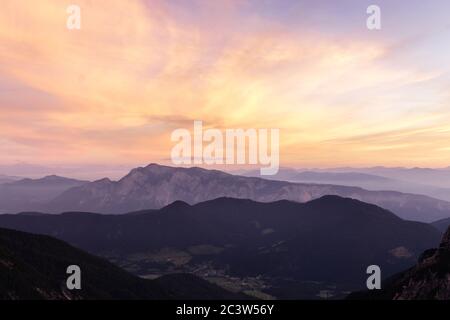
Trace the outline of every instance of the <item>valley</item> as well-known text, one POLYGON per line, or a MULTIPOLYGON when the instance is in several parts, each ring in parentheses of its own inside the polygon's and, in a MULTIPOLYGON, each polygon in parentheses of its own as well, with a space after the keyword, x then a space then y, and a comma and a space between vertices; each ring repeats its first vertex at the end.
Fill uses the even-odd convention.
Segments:
POLYGON ((241 199, 221 198, 192 205, 179 201, 173 203, 159 210, 150 210, 121 215, 109 215, 75 212, 57 215, 39 214, 0 215, 0 227, 53 236, 91 253, 104 257, 137 276, 151 279, 180 272, 193 274, 235 292, 263 298, 302 299, 341 298, 350 291, 354 291, 365 286, 367 265, 378 264, 386 277, 413 265, 421 252, 438 244, 441 234, 438 230, 427 224, 402 220, 390 212, 379 207, 352 199, 333 196, 326 196, 303 204, 284 200, 270 203, 264 203, 241 199))

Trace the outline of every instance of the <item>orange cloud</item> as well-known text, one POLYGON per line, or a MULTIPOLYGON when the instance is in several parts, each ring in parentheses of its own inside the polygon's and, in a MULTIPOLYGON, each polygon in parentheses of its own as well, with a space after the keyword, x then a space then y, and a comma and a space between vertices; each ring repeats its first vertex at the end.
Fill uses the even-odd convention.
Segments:
POLYGON ((46 162, 149 162, 167 158, 171 152, 170 132, 181 123, 186 124, 196 119, 220 128, 253 127, 281 128, 282 132, 282 160, 287 164, 309 163, 318 166, 322 165, 408 162, 412 156, 421 161, 437 165, 449 160, 448 150, 442 145, 449 136, 445 129, 434 142, 425 142, 439 130, 445 128, 444 119, 435 108, 443 102, 445 94, 436 92, 433 85, 425 90, 414 88, 419 83, 433 80, 440 76, 433 70, 421 70, 412 66, 393 66, 385 61, 389 56, 389 47, 381 42, 354 38, 335 40, 316 32, 289 29, 279 23, 255 19, 243 20, 238 13, 246 1, 201 2, 205 11, 220 12, 224 18, 215 25, 214 14, 210 19, 211 29, 205 28, 208 21, 199 24, 178 19, 173 8, 164 1, 110 0, 106 6, 97 1, 76 0, 82 9, 82 28, 79 32, 66 30, 66 3, 58 0, 41 0, 37 6, 21 1, 5 0, 0 14, 0 79, 20 84, 23 92, 34 92, 16 110, 18 92, 7 93, 0 101, 2 134, 0 149, 3 163, 15 159, 46 162), (413 151, 418 146, 428 149, 426 158, 413 151), (412 107, 428 112, 428 116, 412 111, 412 107), (248 23, 246 31, 241 33, 238 25, 248 23), (428 128, 426 132, 413 131, 416 126, 428 128), (37 97, 35 92, 40 92, 52 99, 37 97), (404 133, 399 136, 389 134, 397 130, 404 133), (376 140, 364 138, 379 135, 376 140))

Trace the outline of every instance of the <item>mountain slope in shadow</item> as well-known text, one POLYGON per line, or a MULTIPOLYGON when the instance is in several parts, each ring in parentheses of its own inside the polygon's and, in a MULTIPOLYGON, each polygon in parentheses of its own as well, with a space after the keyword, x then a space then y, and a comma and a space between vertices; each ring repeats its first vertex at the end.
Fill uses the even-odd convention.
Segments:
POLYGON ((36 235, 5 229, 0 229, 0 300, 39 300, 43 299, 52 300, 111 299, 230 299, 246 298, 244 296, 231 293, 192 275, 170 275, 154 281, 146 280, 134 276, 105 260, 88 254, 61 241, 47 236, 36 235), (66 281, 67 277, 66 270, 69 265, 78 265, 81 269, 82 290, 67 290, 66 281))
POLYGON ((380 265, 386 274, 393 274, 414 264, 420 252, 437 244, 441 235, 436 229, 427 224, 402 220, 387 210, 355 200, 331 196, 327 196, 304 204, 286 201, 260 203, 249 200, 221 198, 193 205, 178 201, 162 209, 145 211, 122 215, 105 215, 86 213, 67 213, 59 215, 0 215, 0 226, 30 232, 50 235, 61 239, 90 252, 134 264, 133 273, 145 275, 150 269, 164 273, 171 270, 183 272, 207 267, 214 272, 225 272, 229 276, 250 277, 266 276, 273 287, 281 282, 275 279, 302 281, 339 282, 358 287, 365 283, 367 266, 374 264, 380 265))
POLYGON ((382 290, 359 292, 351 294, 347 299, 366 299, 389 300, 450 300, 450 227, 443 238, 439 248, 426 250, 420 257, 417 265, 410 269, 395 275, 386 280, 382 286, 382 290))
POLYGON ((446 218, 446 219, 439 220, 432 223, 432 225, 443 233, 445 233, 448 228, 450 225, 450 218, 446 218))

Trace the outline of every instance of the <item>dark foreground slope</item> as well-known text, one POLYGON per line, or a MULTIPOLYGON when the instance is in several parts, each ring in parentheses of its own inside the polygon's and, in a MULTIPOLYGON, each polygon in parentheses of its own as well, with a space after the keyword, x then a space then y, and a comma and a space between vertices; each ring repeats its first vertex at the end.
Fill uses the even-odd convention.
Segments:
MULTIPOLYGON (((376 264, 382 267, 385 275, 396 273, 413 265, 422 251, 439 243, 441 235, 437 230, 427 224, 402 220, 387 210, 355 200, 329 196, 303 204, 286 201, 270 203, 260 203, 248 200, 222 198, 191 206, 182 202, 176 202, 160 210, 153 210, 123 215, 102 215, 86 213, 69 213, 58 215, 0 215, 0 226, 57 237, 85 250, 107 257, 139 275, 174 272, 199 272, 201 276, 215 274, 223 276, 252 277, 265 278, 270 292, 280 297, 285 297, 287 283, 297 283, 301 281, 315 281, 321 283, 343 283, 361 288, 365 283, 367 265, 376 264)), ((296 289, 290 285, 288 297, 295 296, 296 289)))
POLYGON ((134 276, 105 260, 88 254, 61 241, 47 236, 34 235, 16 231, 0 229, 0 300, 47 299, 67 299, 71 300, 86 299, 230 299, 239 297, 207 282, 191 275, 175 275, 152 281, 142 279, 134 276), (69 265, 77 265, 81 268, 82 290, 68 290, 66 284, 67 275, 66 270, 69 265))
POLYGON ((405 300, 450 300, 450 227, 443 238, 439 248, 426 250, 420 257, 417 265, 410 269, 394 276, 386 280, 382 287, 382 290, 370 291, 354 293, 349 296, 349 299, 364 299, 405 300))

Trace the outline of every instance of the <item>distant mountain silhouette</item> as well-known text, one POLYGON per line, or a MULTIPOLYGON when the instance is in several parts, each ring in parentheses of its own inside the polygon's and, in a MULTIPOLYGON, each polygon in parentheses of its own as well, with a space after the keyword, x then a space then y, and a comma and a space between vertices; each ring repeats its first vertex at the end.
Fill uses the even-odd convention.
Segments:
POLYGON ((2 184, 12 182, 19 180, 23 179, 22 178, 13 176, 11 176, 0 174, 0 184, 2 184))
MULTIPOLYGON (((170 261, 178 257, 185 259, 182 266, 193 269, 198 265, 211 265, 213 269, 226 270, 231 275, 243 277, 263 275, 275 286, 277 278, 301 281, 338 282, 360 288, 365 281, 367 265, 379 264, 387 275, 400 271, 412 265, 422 251, 437 244, 441 235, 436 229, 424 223, 404 221, 385 209, 351 199, 345 199, 334 196, 327 196, 304 204, 286 201, 260 203, 249 200, 222 198, 201 203, 191 206, 184 202, 178 201, 159 210, 151 210, 122 215, 104 215, 88 213, 67 213, 59 215, 0 215, 0 226, 30 232, 50 235, 64 240, 78 247, 99 255, 121 257, 142 257, 140 261, 148 261, 148 268, 163 270, 173 267, 170 261)), ((145 266, 137 273, 149 273, 145 266)))
POLYGON ((321 172, 307 171, 303 171, 296 174, 293 178, 297 181, 349 181, 347 182, 355 181, 359 181, 363 180, 374 182, 385 182, 391 180, 384 177, 362 173, 356 173, 352 172, 346 173, 321 172))
POLYGON ((244 198, 264 202, 270 202, 284 199, 299 202, 304 202, 319 198, 325 195, 335 195, 352 198, 378 205, 391 211, 405 219, 429 222, 444 218, 450 217, 450 202, 435 199, 425 196, 386 191, 368 191, 360 188, 331 185, 290 183, 282 181, 274 181, 250 177, 237 176, 214 170, 207 170, 199 168, 180 168, 163 166, 152 164, 144 168, 136 168, 118 182, 104 179, 69 189, 48 203, 42 210, 54 213, 69 211, 83 211, 103 213, 123 213, 146 209, 158 209, 178 200, 193 204, 222 197, 244 198))
POLYGON ((59 300, 100 299, 236 299, 245 297, 224 290, 197 277, 190 275, 170 275, 154 281, 141 279, 128 273, 103 259, 90 255, 59 240, 46 236, 34 235, 16 231, 0 229, 0 300, 28 300, 33 299, 59 300), (78 265, 81 269, 82 290, 68 290, 66 284, 67 275, 66 270, 69 265, 78 265))
MULTIPOLYGON (((369 168, 365 169, 357 168, 343 168, 329 169, 329 172, 324 169, 298 170, 290 168, 281 168, 279 172, 273 176, 264 176, 265 179, 286 181, 300 183, 314 183, 361 187, 368 190, 385 190, 426 195, 438 199, 450 201, 450 187, 443 187, 447 184, 442 183, 437 177, 439 174, 445 176, 449 171, 442 169, 417 170, 412 169, 390 168, 369 168), (403 178, 407 180, 399 179, 403 178)), ((242 175, 250 177, 261 177, 258 170, 253 170, 242 172, 242 175)))
POLYGON ((417 265, 404 272, 395 275, 386 280, 381 290, 359 292, 351 294, 347 299, 364 299, 407 300, 450 300, 450 227, 443 238, 439 248, 426 250, 420 257, 417 265))
POLYGON ((434 169, 435 168, 421 168, 417 167, 413 168, 395 167, 387 167, 377 166, 379 167, 361 168, 336 168, 331 170, 335 172, 349 172, 347 171, 359 172, 381 176, 408 182, 444 188, 450 188, 450 167, 434 169))
POLYGON ((433 222, 432 225, 439 230, 444 233, 448 228, 450 225, 450 218, 445 218, 447 219, 443 219, 433 222))
MULTIPOLYGON (((326 181, 328 184, 330 180, 340 182, 345 181, 350 182, 352 181, 357 182, 361 181, 380 182, 386 182, 392 179, 371 174, 356 172, 331 172, 320 170, 321 171, 287 168, 281 168, 276 175, 263 177, 267 179, 295 182, 314 182, 326 181)), ((261 177, 259 170, 252 170, 248 171, 244 171, 241 175, 249 177, 261 177)))
POLYGON ((0 212, 7 212, 34 211, 42 209, 43 204, 56 197, 68 189, 86 184, 89 181, 84 181, 66 178, 53 175, 38 179, 31 179, 27 178, 7 183, 0 184, 0 212))

